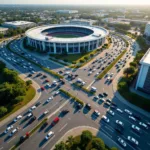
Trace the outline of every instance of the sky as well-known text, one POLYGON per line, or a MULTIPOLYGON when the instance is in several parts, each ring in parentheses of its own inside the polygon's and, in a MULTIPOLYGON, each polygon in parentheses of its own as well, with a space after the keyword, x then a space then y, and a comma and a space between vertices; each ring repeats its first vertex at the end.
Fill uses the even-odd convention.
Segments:
POLYGON ((105 4, 103 5, 120 4, 135 5, 150 5, 150 0, 0 0, 0 4, 72 4, 76 5, 80 4, 78 5, 83 4, 94 4, 92 5, 97 4, 101 5, 105 4))

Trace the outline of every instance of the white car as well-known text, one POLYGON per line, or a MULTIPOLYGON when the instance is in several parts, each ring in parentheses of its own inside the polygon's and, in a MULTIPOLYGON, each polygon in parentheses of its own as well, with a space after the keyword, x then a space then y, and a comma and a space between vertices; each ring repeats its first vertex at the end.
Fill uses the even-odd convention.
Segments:
POLYGON ((114 116, 116 114, 111 110, 110 109, 107 111, 110 115, 114 116))
POLYGON ((57 95, 61 92, 59 90, 55 92, 54 95, 57 95))
POLYGON ((13 125, 12 125, 8 127, 7 127, 5 131, 4 130, 5 135, 7 133, 12 129, 13 129, 13 125))
POLYGON ((50 97, 45 101, 48 103, 53 99, 52 95, 51 97, 50 97))
POLYGON ((31 112, 36 109, 36 106, 32 106, 29 110, 29 112, 31 112))
POLYGON ((105 102, 105 99, 103 98, 101 98, 100 101, 105 102))
POLYGON ((20 116, 19 114, 14 120, 14 122, 16 122, 22 118, 21 114, 20 116))
POLYGON ((132 117, 134 116, 129 116, 130 119, 134 121, 137 121, 136 118, 132 117))
POLYGON ((129 141, 134 144, 137 145, 140 143, 134 138, 130 136, 127 137, 128 141, 129 141))
POLYGON ((131 128, 135 131, 139 133, 141 133, 141 129, 137 126, 136 125, 132 125, 131 128))
POLYGON ((9 135, 11 137, 16 133, 18 132, 18 126, 17 128, 13 129, 9 135))
POLYGON ((49 88, 51 88, 51 84, 49 83, 48 83, 45 85, 49 88))
POLYGON ((110 121, 107 116, 103 115, 102 118, 105 122, 109 123, 110 121))
POLYGON ((128 146, 127 145, 126 143, 122 138, 118 137, 118 142, 124 147, 128 146))
POLYGON ((116 120, 116 124, 122 127, 124 127, 124 126, 123 122, 122 122, 118 120, 116 120))
POLYGON ((94 110, 94 113, 98 116, 100 116, 100 112, 98 110, 94 110))
POLYGON ((51 138, 54 134, 54 132, 50 131, 47 135, 48 136, 45 136, 46 141, 47 140, 51 138))
POLYGON ((127 114, 132 115, 132 112, 130 110, 126 109, 124 110, 127 114))
POLYGON ((33 114, 32 113, 28 113, 27 118, 29 118, 33 116, 33 114))
POLYGON ((43 115, 47 115, 49 112, 47 109, 43 114, 43 115))
POLYGON ((117 108, 116 110, 121 113, 123 113, 123 111, 121 109, 117 108))
POLYGON ((145 123, 141 122, 139 122, 139 125, 146 129, 148 129, 148 127, 145 123))

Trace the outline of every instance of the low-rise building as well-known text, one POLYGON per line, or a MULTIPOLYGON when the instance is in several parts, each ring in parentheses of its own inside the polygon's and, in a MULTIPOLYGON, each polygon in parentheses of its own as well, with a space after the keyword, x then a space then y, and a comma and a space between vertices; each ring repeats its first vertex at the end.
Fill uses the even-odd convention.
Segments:
POLYGON ((0 34, 4 34, 5 35, 7 33, 8 29, 9 28, 0 27, 0 34))
POLYGON ((97 20, 93 20, 79 19, 72 19, 71 21, 70 19, 70 24, 83 25, 89 26, 93 25, 96 21, 97 20))
POLYGON ((5 22, 1 25, 4 27, 11 28, 21 28, 22 29, 35 26, 36 24, 37 23, 26 21, 13 21, 11 22, 5 22))
POLYGON ((136 89, 139 90, 140 90, 146 93, 150 94, 150 47, 148 50, 140 61, 141 66, 140 69, 138 76, 137 82, 136 85, 136 89))
POLYGON ((73 14, 78 13, 78 10, 57 10, 56 13, 65 14, 73 14))

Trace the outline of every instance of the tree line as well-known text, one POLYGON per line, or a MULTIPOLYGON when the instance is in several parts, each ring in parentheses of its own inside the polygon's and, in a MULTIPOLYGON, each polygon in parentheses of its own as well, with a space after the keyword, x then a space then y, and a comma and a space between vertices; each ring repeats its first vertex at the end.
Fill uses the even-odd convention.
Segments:
POLYGON ((6 113, 10 111, 13 106, 14 105, 19 103, 23 101, 24 97, 26 94, 26 92, 29 88, 30 84, 32 84, 33 83, 29 80, 25 82, 18 77, 18 73, 16 71, 8 69, 5 64, 1 60, 0 63, 0 96, 0 117, 4 116, 6 113))

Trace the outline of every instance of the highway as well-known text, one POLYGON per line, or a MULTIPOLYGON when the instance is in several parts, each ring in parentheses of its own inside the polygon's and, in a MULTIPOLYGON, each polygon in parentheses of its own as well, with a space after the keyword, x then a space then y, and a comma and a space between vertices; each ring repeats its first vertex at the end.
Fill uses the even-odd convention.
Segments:
MULTIPOLYGON (((45 79, 48 79, 51 85, 54 80, 54 78, 45 73, 38 67, 32 64, 30 64, 36 73, 33 74, 30 78, 39 84, 39 86, 44 87, 44 91, 39 90, 42 94, 39 100, 42 103, 32 112, 37 119, 31 124, 26 126, 28 121, 23 121, 27 114, 28 109, 20 114, 24 117, 12 126, 19 127, 19 132, 12 137, 7 139, 9 133, 4 136, 3 132, 12 121, 12 120, 6 124, 0 127, 0 131, 1 135, 0 140, 1 149, 8 149, 12 147, 20 137, 33 128, 40 120, 38 119, 45 110, 48 110, 49 112, 47 116, 51 114, 57 110, 61 105, 65 104, 56 114, 52 115, 48 121, 48 127, 42 131, 38 131, 32 136, 24 143, 20 147, 20 149, 48 149, 52 148, 55 143, 69 130, 75 127, 84 125, 93 127, 99 129, 99 131, 106 135, 108 139, 103 141, 109 146, 111 141, 115 144, 113 145, 120 148, 118 149, 123 149, 117 141, 118 136, 125 140, 127 143, 127 148, 125 149, 132 150, 150 150, 150 134, 150 129, 145 129, 140 126, 142 133, 140 134, 132 130, 131 127, 132 124, 139 126, 139 120, 133 121, 130 119, 128 114, 123 111, 126 109, 130 110, 134 114, 140 116, 142 122, 146 122, 150 119, 131 108, 132 107, 127 106, 115 97, 111 82, 110 84, 106 83, 106 76, 100 80, 95 82, 95 76, 97 72, 101 72, 101 68, 102 68, 115 57, 106 57, 106 52, 113 55, 117 57, 124 48, 123 42, 118 38, 114 37, 113 43, 115 43, 111 48, 107 50, 102 52, 97 56, 97 60, 104 57, 106 61, 105 64, 101 64, 100 68, 94 70, 90 76, 89 74, 89 68, 98 68, 100 62, 91 63, 84 67, 80 69, 74 70, 69 69, 72 74, 78 74, 78 78, 80 78, 86 82, 86 86, 90 89, 92 85, 97 88, 96 96, 100 93, 107 92, 108 94, 107 98, 110 98, 113 102, 117 104, 117 108, 122 109, 123 113, 118 112, 116 109, 112 109, 116 115, 112 116, 106 112, 110 108, 99 100, 95 100, 93 96, 89 95, 78 89, 73 87, 71 84, 77 80, 75 79, 71 81, 65 75, 65 85, 61 85, 61 88, 65 89, 85 102, 90 104, 92 108, 89 112, 85 107, 79 112, 76 108, 76 103, 70 101, 60 94, 55 96, 53 100, 46 104, 45 102, 49 97, 54 95, 54 92, 58 90, 58 88, 47 88, 45 79), (124 124, 124 129, 122 133, 119 133, 115 128, 117 127, 116 120, 121 120, 124 124), (136 147, 126 140, 129 135, 135 138, 140 144, 136 147), (54 135, 48 142, 43 139, 50 130, 54 131, 54 135), (50 124, 56 116, 60 117, 60 121, 55 126, 51 128, 50 124), (101 120, 102 115, 106 115, 110 120, 109 124, 101 120), (60 116, 60 115, 61 111, 66 109, 70 112, 63 117, 60 116), (48 77, 45 78, 41 77, 35 77, 39 72, 48 77), (93 110, 98 110, 100 113, 100 117, 96 117, 93 110)), ((27 61, 14 54, 10 53, 4 46, 0 52, 0 56, 8 62, 12 64, 16 69, 28 76, 29 72, 28 68, 24 68, 28 63, 27 61), (12 56, 16 60, 23 60, 22 64, 12 63, 12 56), (11 56, 11 60, 7 59, 11 56), (4 55, 7 54, 7 56, 4 55)), ((48 67, 55 71, 61 71, 65 72, 67 70, 57 63, 51 62, 53 61, 43 60, 38 57, 34 56, 26 56, 29 58, 42 64, 43 66, 48 67)), ((21 40, 17 40, 11 44, 12 48, 19 53, 22 51, 20 44, 21 40)), ((113 73, 114 78, 118 73, 116 67, 114 66, 109 73, 113 73)), ((136 54, 132 49, 129 57, 136 54)))

